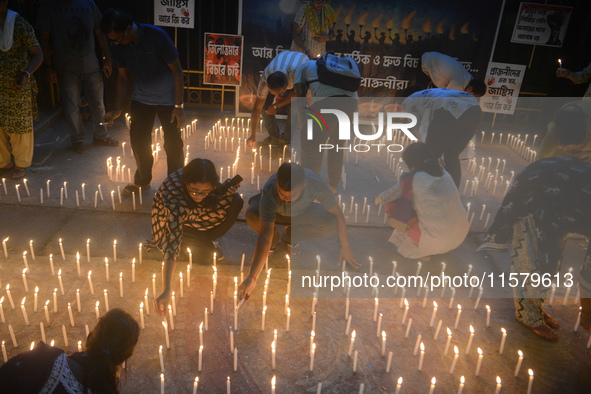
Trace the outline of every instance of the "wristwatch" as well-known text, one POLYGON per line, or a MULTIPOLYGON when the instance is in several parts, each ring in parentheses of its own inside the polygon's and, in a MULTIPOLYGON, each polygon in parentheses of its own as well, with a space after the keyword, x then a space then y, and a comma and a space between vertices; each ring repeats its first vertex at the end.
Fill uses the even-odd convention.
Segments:
POLYGON ((182 104, 175 104, 175 106, 174 107, 178 109, 183 109, 184 107, 184 103, 180 103, 182 104))

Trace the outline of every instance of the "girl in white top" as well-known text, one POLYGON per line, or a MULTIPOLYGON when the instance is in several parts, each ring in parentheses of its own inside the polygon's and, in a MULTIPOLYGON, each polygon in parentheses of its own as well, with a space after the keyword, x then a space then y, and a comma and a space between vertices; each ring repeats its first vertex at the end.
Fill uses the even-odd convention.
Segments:
MULTIPOLYGON (((458 247, 468 234, 469 227, 467 214, 460 200, 459 193, 450 175, 440 167, 439 163, 433 156, 426 144, 420 142, 408 146, 403 153, 403 160, 414 175, 412 183, 412 208, 416 213, 421 234, 419 243, 412 240, 407 233, 394 230, 389 240, 396 245, 400 254, 405 257, 413 259, 424 258, 433 255, 446 253, 458 247)), ((397 184, 380 194, 376 199, 376 204, 385 204, 398 199, 402 193, 401 183, 397 184)))

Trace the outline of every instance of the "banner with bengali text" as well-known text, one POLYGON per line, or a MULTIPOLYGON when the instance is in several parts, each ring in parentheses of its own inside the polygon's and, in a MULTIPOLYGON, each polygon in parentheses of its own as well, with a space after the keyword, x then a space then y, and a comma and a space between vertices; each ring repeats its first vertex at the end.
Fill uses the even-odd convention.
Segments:
POLYGON ((194 29, 195 11, 195 0, 154 0, 154 25, 159 26, 185 28, 194 29))
POLYGON ((521 2, 512 37, 512 42, 517 43, 535 45, 561 47, 563 44, 573 7, 569 7, 543 4, 529 3, 521 2))
POLYGON ((485 82, 487 86, 487 92, 480 100, 482 111, 486 112, 508 114, 513 114, 516 108, 520 90, 526 69, 526 65, 520 65, 491 62, 488 67, 485 82))
POLYGON ((203 84, 222 85, 240 86, 241 82, 243 50, 243 36, 211 33, 205 33, 204 58, 204 73, 203 84))

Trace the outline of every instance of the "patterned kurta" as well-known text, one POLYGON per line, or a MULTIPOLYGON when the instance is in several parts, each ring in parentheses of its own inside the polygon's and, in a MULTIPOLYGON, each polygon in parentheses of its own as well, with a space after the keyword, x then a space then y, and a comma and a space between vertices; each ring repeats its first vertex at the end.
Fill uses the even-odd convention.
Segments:
POLYGON ((539 249, 540 264, 549 272, 554 273, 561 253, 563 240, 568 233, 575 233, 591 237, 591 210, 588 205, 591 200, 591 165, 577 159, 555 157, 534 162, 517 176, 511 188, 505 197, 485 240, 499 244, 506 244, 511 242, 513 234, 513 225, 521 219, 531 218, 535 226, 539 249))
MULTIPOLYGON (((293 22, 302 28, 300 35, 300 38, 306 48, 310 49, 314 57, 326 53, 326 42, 318 42, 314 40, 315 33, 314 33, 306 16, 304 5, 298 11, 293 22)), ((317 28, 320 34, 321 33, 329 34, 331 26, 335 23, 334 16, 334 10, 327 3, 320 13, 316 13, 316 17, 318 24, 317 28)), ((289 51, 304 52, 293 40, 289 51)), ((314 7, 310 3, 309 7, 314 7)), ((317 12, 314 9, 313 12, 317 12)))
POLYGON ((28 49, 35 46, 39 45, 32 26, 23 18, 17 14, 15 21, 13 36, 13 46, 7 51, 0 51, 0 125, 6 133, 21 134, 33 132, 33 119, 37 120, 38 114, 36 101, 37 85, 32 75, 22 89, 14 87, 15 78, 21 75, 22 71, 26 69, 28 62, 28 49))
POLYGON ((183 226, 189 226, 201 231, 209 230, 219 225, 226 217, 234 195, 226 196, 219 200, 211 209, 203 207, 201 203, 197 203, 193 201, 181 180, 183 168, 169 175, 155 195, 152 208, 152 233, 153 239, 149 242, 148 247, 158 247, 164 254, 164 259, 175 261, 179 254, 183 236, 183 226))

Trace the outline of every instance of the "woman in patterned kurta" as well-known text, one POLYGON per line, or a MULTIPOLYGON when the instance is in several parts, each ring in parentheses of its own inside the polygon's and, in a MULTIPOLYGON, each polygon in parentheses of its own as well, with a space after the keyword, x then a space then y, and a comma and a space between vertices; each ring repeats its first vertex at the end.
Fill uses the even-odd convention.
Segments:
POLYGON ((182 247, 191 249, 193 260, 211 262, 214 251, 218 260, 223 259, 223 253, 213 241, 223 236, 234 224, 243 206, 242 198, 235 192, 237 188, 231 188, 226 195, 219 197, 210 192, 220 184, 214 164, 208 159, 194 159, 183 168, 171 174, 164 182, 155 195, 152 210, 152 232, 153 238, 147 245, 148 249, 156 247, 164 253, 164 263, 163 292, 154 302, 155 311, 164 312, 171 294, 171 281, 177 259, 182 247), (212 205, 204 201, 206 197, 213 200, 212 205))
MULTIPOLYGON (((556 157, 538 161, 530 165, 518 176, 505 197, 482 245, 478 250, 508 250, 508 243, 512 244, 512 272, 553 276, 559 271, 566 238, 569 233, 576 233, 591 238, 591 210, 588 205, 591 200, 591 165, 578 159, 556 157)), ((517 320, 545 339, 553 341, 558 340, 558 335, 551 329, 559 327, 559 323, 544 311, 544 300, 548 286, 536 286, 529 278, 523 286, 513 287, 517 320)), ((587 250, 585 261, 580 272, 579 282, 583 312, 581 318, 581 326, 591 331, 591 245, 587 250)), ((563 291, 567 281, 561 276, 559 291, 563 291)))
POLYGON ((7 8, 8 0, 0 0, 0 58, 0 172, 13 169, 12 178, 19 179, 25 176, 26 168, 30 166, 32 160, 34 144, 33 125, 33 118, 37 119, 37 108, 36 103, 37 85, 31 74, 39 67, 43 60, 43 54, 36 38, 32 27, 24 18, 7 8))
POLYGON ((333 8, 322 0, 313 0, 311 1, 306 1, 300 8, 294 19, 292 30, 292 42, 290 50, 304 53, 311 59, 323 55, 326 51, 326 42, 331 40, 334 36, 334 25, 336 21, 336 15, 333 8))

